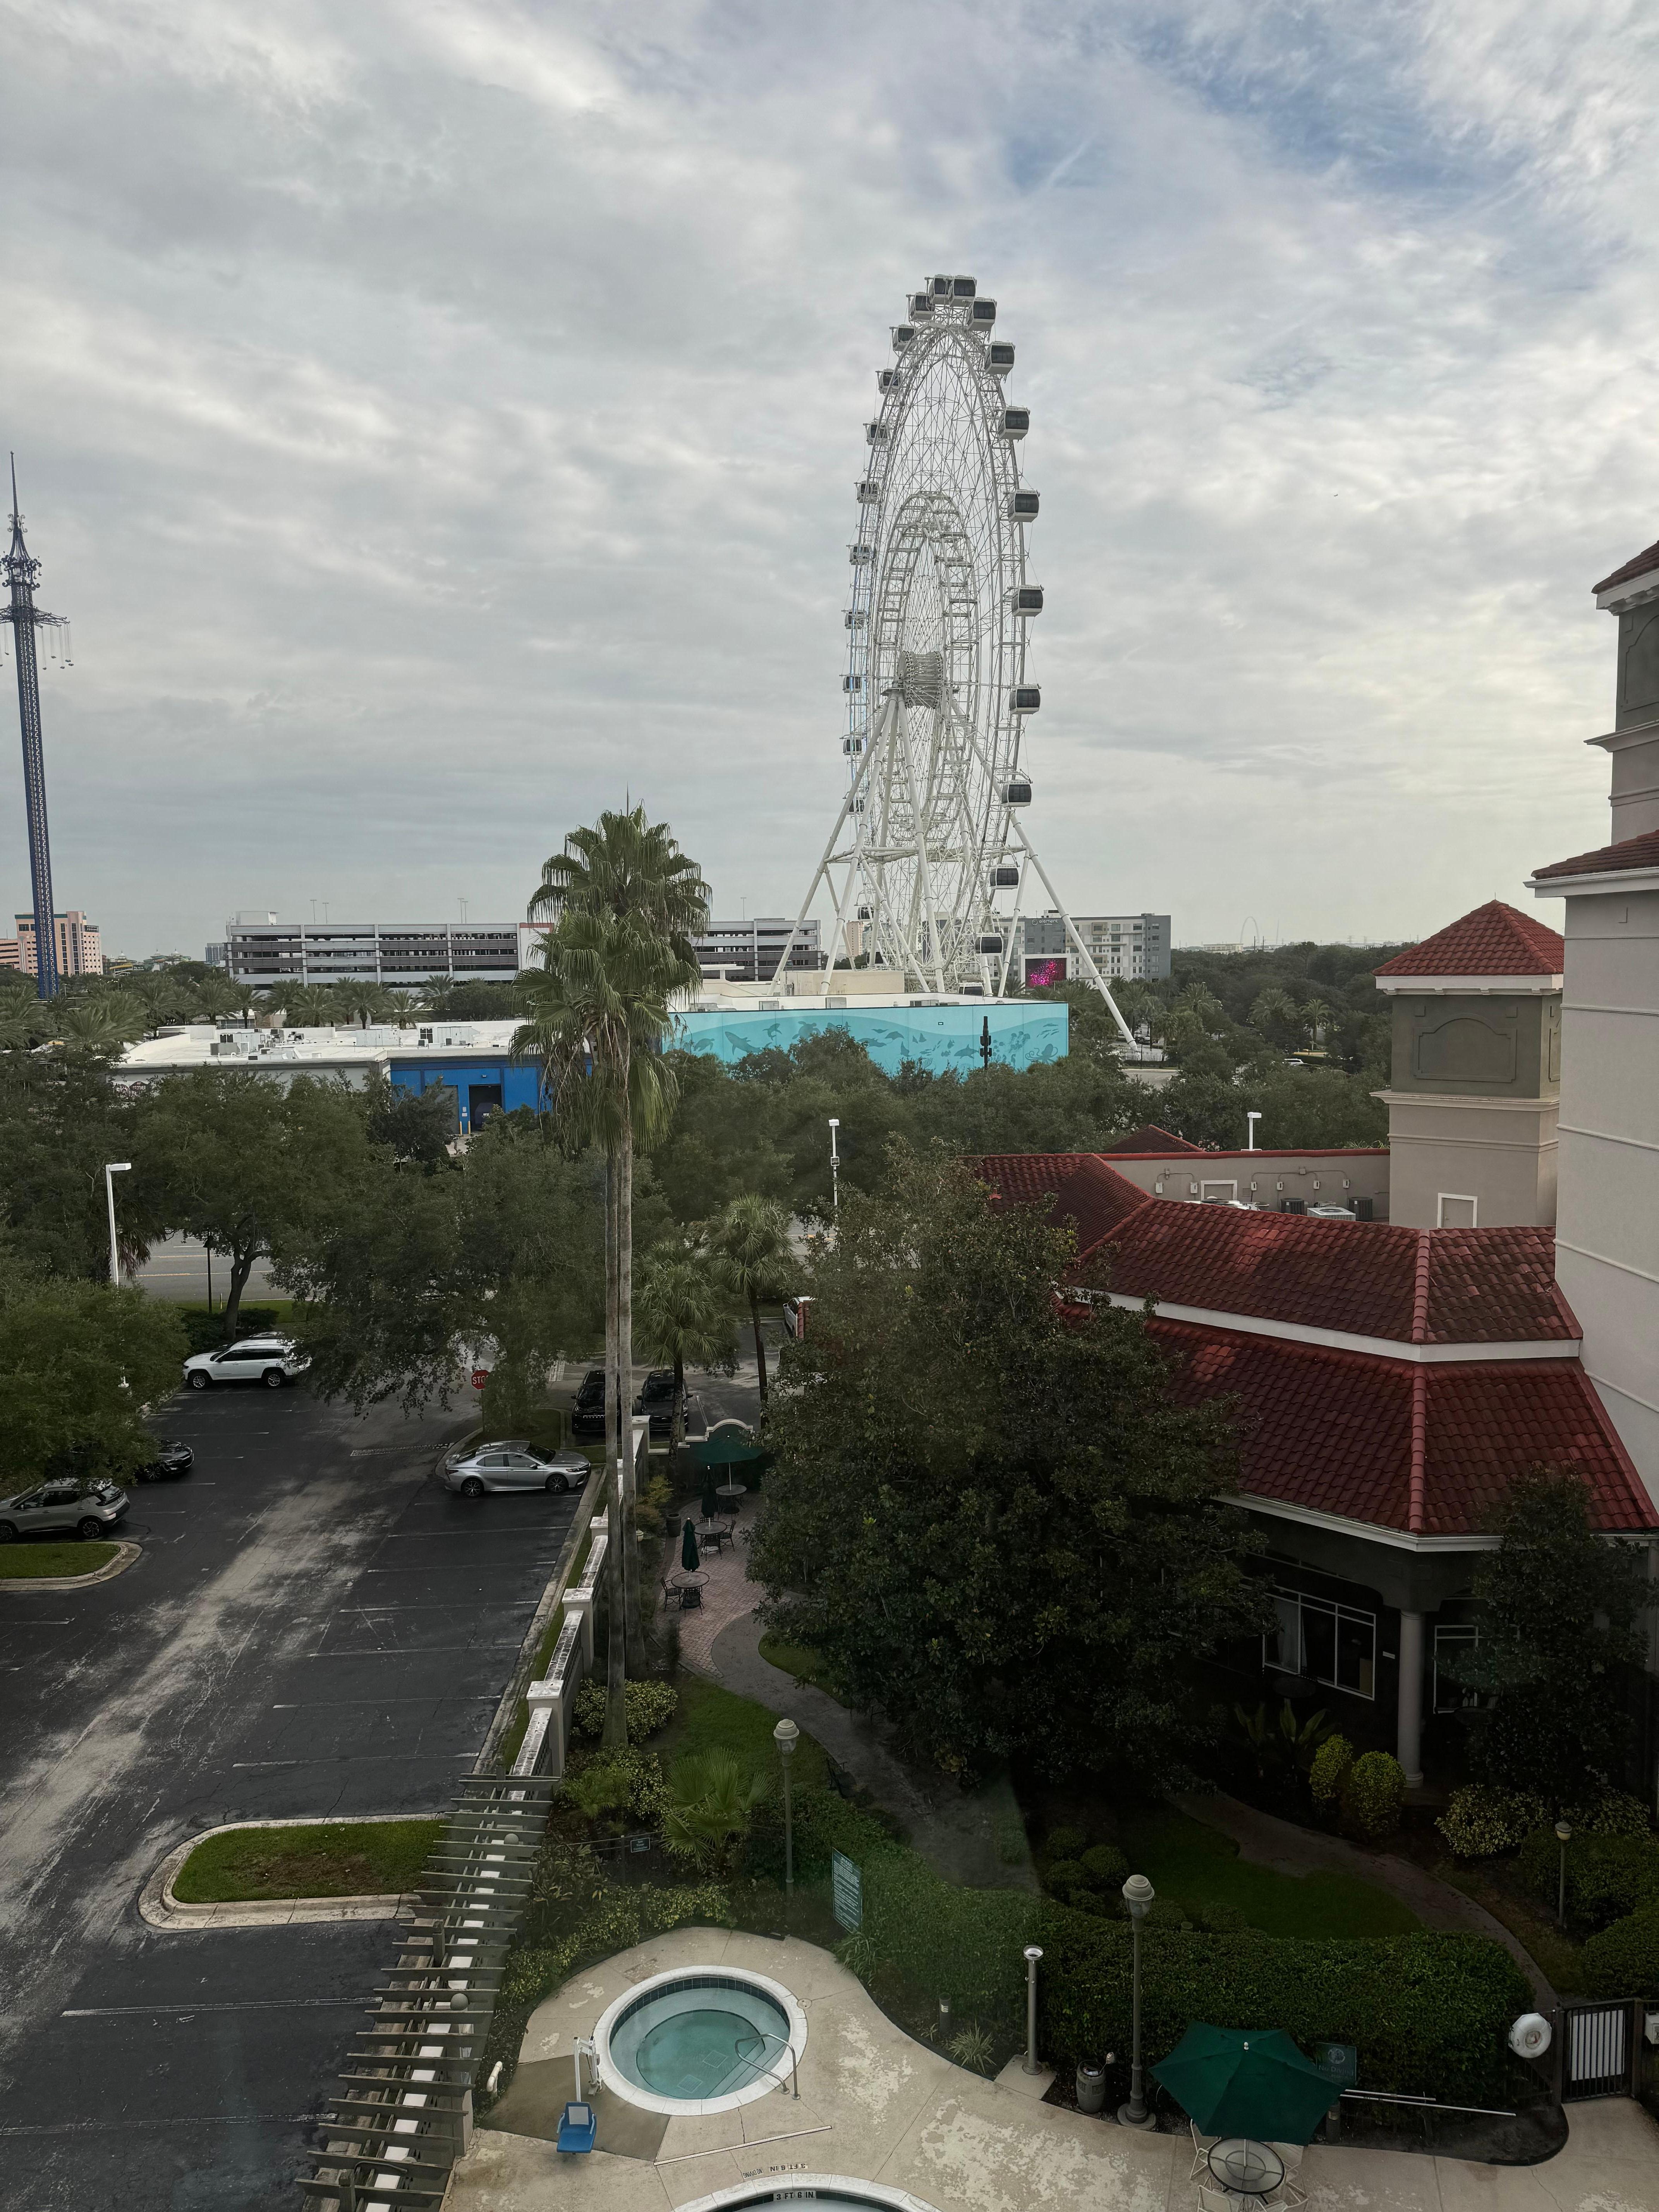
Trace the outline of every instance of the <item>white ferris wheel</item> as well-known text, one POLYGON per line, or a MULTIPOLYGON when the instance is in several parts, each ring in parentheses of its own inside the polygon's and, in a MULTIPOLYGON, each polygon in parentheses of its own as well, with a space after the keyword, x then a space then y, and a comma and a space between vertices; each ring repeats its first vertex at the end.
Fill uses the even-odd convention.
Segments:
POLYGON ((1043 611, 1043 587, 1028 574, 1027 532, 1040 512, 1039 493, 1021 485, 1018 455, 1030 413, 1008 398, 1015 346, 992 335, 998 311, 969 276, 939 276, 908 300, 906 319, 892 330, 893 364, 877 372, 880 408, 866 427, 866 462, 856 488, 860 526, 850 547, 846 797, 801 909, 802 921, 823 886, 836 902, 830 958, 861 952, 895 973, 896 988, 1003 996, 1013 979, 1018 924, 1032 875, 1064 923, 1073 965, 1101 994, 1127 1042, 1134 1042, 1102 975, 1035 853, 1022 818, 1034 795, 1024 756, 1028 724, 1042 702, 1030 668, 1031 625, 1043 611))

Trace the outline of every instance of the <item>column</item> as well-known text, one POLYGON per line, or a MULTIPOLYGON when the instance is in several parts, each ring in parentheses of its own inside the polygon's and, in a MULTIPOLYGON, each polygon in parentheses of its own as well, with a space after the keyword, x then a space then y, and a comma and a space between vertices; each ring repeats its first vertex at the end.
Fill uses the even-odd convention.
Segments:
POLYGON ((1423 1780, 1420 1753, 1424 1668, 1425 1613, 1401 1608, 1400 1613, 1397 1727, 1397 1755, 1409 1788, 1420 1785, 1423 1780))

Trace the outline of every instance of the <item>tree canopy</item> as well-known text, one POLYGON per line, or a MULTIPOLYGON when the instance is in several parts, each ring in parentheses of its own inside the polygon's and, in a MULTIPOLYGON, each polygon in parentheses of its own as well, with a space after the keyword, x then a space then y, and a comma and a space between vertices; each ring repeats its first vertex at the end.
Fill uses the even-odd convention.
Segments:
POLYGON ((790 1349, 769 1437, 778 1455, 750 1557, 779 1632, 818 1650, 852 1702, 886 1715, 907 1749, 963 1779, 1018 1753, 1054 1772, 1124 1764, 1156 1778, 1173 1776, 1196 1740, 1193 1668, 1223 1641, 1261 1626, 1263 1599, 1245 1571, 1243 1516, 1213 1501, 1232 1486, 1236 1455, 1224 1411, 1181 1408, 1170 1398, 1169 1366, 1139 1314, 1103 1307, 1064 1314, 1055 1304, 1071 1243, 1030 1209, 999 1207, 961 1166, 897 1148, 879 1193, 844 1197, 837 1236, 817 1249, 807 1285, 817 1301, 806 1342, 790 1349))

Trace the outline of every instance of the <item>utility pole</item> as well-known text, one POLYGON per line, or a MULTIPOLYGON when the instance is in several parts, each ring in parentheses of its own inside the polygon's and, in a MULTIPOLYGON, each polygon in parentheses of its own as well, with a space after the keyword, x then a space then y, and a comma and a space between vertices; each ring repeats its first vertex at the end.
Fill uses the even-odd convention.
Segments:
POLYGON ((59 982, 46 796, 36 640, 37 629, 67 629, 66 619, 35 608, 33 595, 41 564, 27 552, 18 504, 14 454, 11 464, 12 484, 11 539, 9 551, 0 558, 0 578, 9 588, 9 604, 0 611, 0 618, 12 626, 16 663, 34 928, 38 998, 47 1001, 57 996, 59 982))

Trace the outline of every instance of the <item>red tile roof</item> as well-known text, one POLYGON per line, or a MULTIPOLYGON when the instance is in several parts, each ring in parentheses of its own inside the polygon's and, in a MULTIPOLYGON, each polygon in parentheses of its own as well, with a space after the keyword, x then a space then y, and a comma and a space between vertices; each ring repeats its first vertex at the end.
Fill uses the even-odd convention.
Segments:
POLYGON ((1637 869, 1650 869, 1659 866, 1659 830, 1644 834, 1536 869, 1533 879, 1538 881, 1558 878, 1637 869))
POLYGON ((1589 1487, 1593 1525, 1610 1532, 1659 1528, 1659 1516, 1577 1360, 1407 1365, 1362 1354, 1159 1320, 1152 1322, 1152 1335, 1176 1357, 1175 1396, 1189 1404, 1225 1395, 1233 1399, 1241 1445, 1241 1491, 1249 1495, 1413 1534, 1454 1535, 1489 1530, 1504 1488, 1516 1475, 1540 1465, 1578 1474, 1589 1487))
POLYGON ((1154 1125, 1144 1124, 1102 1149, 1105 1156, 1137 1155, 1189 1154, 1200 1152, 1204 1148, 1154 1125))
POLYGON ((1563 939, 1557 932, 1503 902, 1492 900, 1374 970, 1378 976, 1434 976, 1555 975, 1562 973, 1563 939))
POLYGON ((1659 567, 1659 542, 1648 547, 1591 587, 1594 594, 1599 594, 1617 584, 1659 567))
POLYGON ((1410 1344, 1571 1342, 1581 1332, 1554 1282, 1553 1231, 1546 1227, 1423 1231, 1386 1224, 1340 1222, 1146 1197, 1106 1162, 1093 1155, 1015 1155, 978 1158, 969 1164, 1006 1201, 1031 1204, 1052 1194, 1054 1218, 1075 1224, 1079 1284, 1205 1310, 1410 1344))

